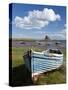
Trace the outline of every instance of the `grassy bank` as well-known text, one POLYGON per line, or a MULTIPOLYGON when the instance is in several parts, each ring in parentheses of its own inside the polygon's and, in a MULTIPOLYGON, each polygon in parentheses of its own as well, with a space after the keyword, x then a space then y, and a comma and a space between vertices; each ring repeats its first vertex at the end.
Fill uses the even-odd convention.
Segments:
MULTIPOLYGON (((19 67, 23 64, 24 66, 24 61, 23 56, 26 51, 30 49, 30 47, 12 47, 12 61, 13 75, 13 82, 16 83, 14 82, 21 84, 19 83, 23 81, 23 77, 26 78, 27 77, 25 67, 24 70, 21 66, 22 69, 17 69, 17 70, 15 69, 19 67)), ((36 83, 37 85, 41 84, 39 85, 46 84, 56 84, 65 83, 66 81, 66 53, 65 49, 61 50, 63 51, 64 57, 64 61, 63 66, 59 69, 51 72, 45 73, 41 75, 36 83)), ((38 48, 31 47, 34 48, 32 49, 38 51, 42 51, 42 49, 38 48)), ((27 82, 27 80, 24 81, 27 82)))

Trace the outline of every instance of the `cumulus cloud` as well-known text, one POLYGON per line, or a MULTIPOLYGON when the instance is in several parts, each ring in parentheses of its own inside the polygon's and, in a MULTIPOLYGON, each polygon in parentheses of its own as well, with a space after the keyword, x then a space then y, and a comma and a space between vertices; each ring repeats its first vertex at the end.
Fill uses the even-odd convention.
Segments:
POLYGON ((35 28, 36 29, 40 29, 46 26, 51 22, 53 22, 61 19, 60 15, 55 13, 53 9, 44 8, 42 11, 38 10, 29 11, 27 16, 22 17, 16 16, 14 20, 14 25, 15 23, 16 27, 23 29, 30 29, 35 28))

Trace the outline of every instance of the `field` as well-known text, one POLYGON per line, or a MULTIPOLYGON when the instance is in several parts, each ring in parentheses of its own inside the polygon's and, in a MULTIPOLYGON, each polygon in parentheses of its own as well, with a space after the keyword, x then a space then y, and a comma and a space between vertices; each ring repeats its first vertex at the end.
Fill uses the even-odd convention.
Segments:
MULTIPOLYGON (((26 69, 24 64, 25 64, 23 57, 24 53, 31 48, 34 50, 39 51, 41 51, 45 49, 43 48, 47 49, 43 46, 44 47, 40 46, 42 47, 41 49, 39 44, 39 47, 35 46, 27 45, 29 46, 24 45, 20 46, 18 43, 18 46, 15 47, 13 44, 12 49, 12 73, 13 71, 12 76, 12 83, 14 86, 27 85, 34 85, 32 82, 30 74, 28 70, 26 69)), ((41 85, 54 84, 61 84, 66 82, 66 52, 65 48, 61 48, 64 55, 64 61, 62 66, 60 66, 62 67, 58 69, 50 72, 44 73, 41 75, 35 84, 37 85, 41 85)))

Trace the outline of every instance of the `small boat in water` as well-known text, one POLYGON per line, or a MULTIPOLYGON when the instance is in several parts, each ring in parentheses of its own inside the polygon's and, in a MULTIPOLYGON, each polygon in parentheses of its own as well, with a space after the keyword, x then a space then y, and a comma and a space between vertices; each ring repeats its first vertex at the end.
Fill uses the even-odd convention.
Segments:
POLYGON ((38 52, 31 50, 27 52, 25 56, 27 56, 23 59, 25 59, 25 65, 27 68, 32 74, 33 75, 37 75, 41 73, 47 72, 58 68, 63 64, 63 54, 60 50, 56 49, 48 49, 48 50, 40 52, 38 52))

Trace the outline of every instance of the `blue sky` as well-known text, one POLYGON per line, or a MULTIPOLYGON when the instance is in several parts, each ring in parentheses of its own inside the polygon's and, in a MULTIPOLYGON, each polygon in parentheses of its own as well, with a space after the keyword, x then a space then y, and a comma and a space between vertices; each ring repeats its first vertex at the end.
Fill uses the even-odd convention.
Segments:
POLYGON ((52 39, 65 39, 66 37, 66 7, 62 6, 53 6, 43 5, 39 5, 23 4, 13 4, 12 7, 12 38, 25 38, 40 39, 45 39, 43 38, 47 35, 52 39))

